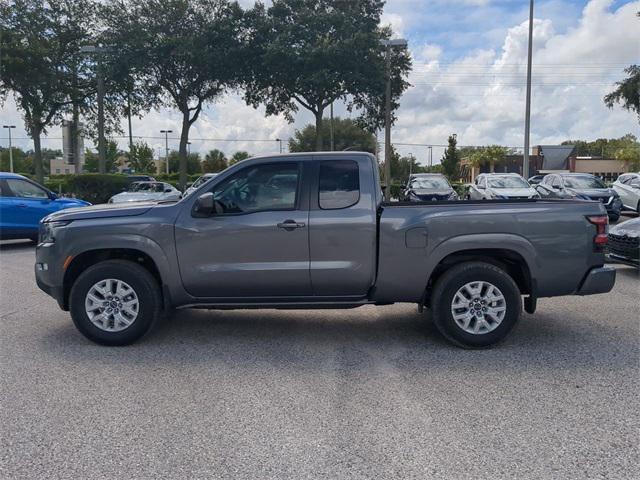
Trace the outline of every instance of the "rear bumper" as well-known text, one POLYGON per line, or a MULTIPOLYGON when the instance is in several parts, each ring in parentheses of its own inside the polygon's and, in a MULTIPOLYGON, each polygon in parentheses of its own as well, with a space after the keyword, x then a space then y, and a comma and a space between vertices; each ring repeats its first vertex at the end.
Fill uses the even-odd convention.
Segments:
POLYGON ((616 274, 616 270, 614 267, 606 266, 593 268, 587 273, 576 293, 578 295, 587 295, 605 293, 611 291, 615 283, 616 274))

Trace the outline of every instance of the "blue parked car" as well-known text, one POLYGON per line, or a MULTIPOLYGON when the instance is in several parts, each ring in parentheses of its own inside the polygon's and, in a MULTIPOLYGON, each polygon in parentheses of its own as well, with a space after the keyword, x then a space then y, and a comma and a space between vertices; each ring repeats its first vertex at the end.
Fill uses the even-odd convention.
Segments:
POLYGON ((42 218, 56 211, 67 208, 87 206, 91 204, 85 201, 71 198, 62 198, 35 182, 21 175, 10 173, 0 172, 0 239, 10 239, 29 238, 37 242, 39 223, 42 218))

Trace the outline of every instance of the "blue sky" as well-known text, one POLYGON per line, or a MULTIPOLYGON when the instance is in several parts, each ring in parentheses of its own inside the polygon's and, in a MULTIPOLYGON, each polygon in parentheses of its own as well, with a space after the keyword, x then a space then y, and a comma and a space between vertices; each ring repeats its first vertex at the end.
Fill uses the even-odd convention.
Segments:
MULTIPOLYGON (((407 37, 415 68, 409 79, 413 86, 403 95, 391 139, 402 154, 413 153, 424 164, 428 150, 425 145, 412 146, 399 144, 445 144, 450 133, 457 133, 460 145, 498 144, 517 147, 523 145, 528 0, 388 0, 381 23, 393 25, 398 35, 407 37)), ((640 8, 640 1, 602 0, 579 1, 565 0, 537 0, 535 6, 531 143, 536 144, 554 144, 569 139, 595 139, 601 137, 618 137, 628 133, 640 134, 637 116, 619 108, 607 109, 601 99, 623 75, 622 69, 632 63, 640 63, 640 19, 635 14, 640 8)), ((276 138, 286 139, 314 118, 302 109, 291 125, 282 117, 264 117, 264 110, 248 107, 237 94, 230 93, 207 107, 191 130, 192 150, 204 153, 216 147, 230 154, 241 148, 255 154, 277 151, 276 138), (266 140, 252 143, 248 139, 266 140)), ((144 136, 158 152, 164 149, 164 141, 158 138, 160 129, 180 130, 180 115, 174 110, 160 110, 134 120, 134 134, 144 136)), ((0 110, 2 123, 10 122, 22 127, 23 123, 13 101, 9 99, 0 110)), ((53 148, 61 148, 60 129, 54 126, 42 145, 53 148)), ((33 146, 20 127, 15 133, 17 145, 27 149, 33 146)), ((439 161, 443 150, 434 147, 434 160, 439 161)), ((341 105, 336 105, 336 114, 349 115, 341 105)), ((118 139, 122 148, 126 148, 126 138, 118 139)), ((177 139, 170 139, 171 146, 177 145, 177 139)), ((241 0, 246 7, 253 0, 241 0)), ((0 145, 7 145, 6 139, 0 138, 0 145)))

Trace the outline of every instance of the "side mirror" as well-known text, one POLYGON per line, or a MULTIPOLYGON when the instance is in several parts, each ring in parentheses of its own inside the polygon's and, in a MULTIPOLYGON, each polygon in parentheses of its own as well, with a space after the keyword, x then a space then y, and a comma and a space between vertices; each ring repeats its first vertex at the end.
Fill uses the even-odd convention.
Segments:
POLYGON ((214 211, 214 202, 215 204, 213 193, 209 192, 201 195, 197 198, 193 206, 192 215, 196 217, 207 217, 211 216, 214 211))
POLYGON ((48 194, 50 200, 56 200, 58 197, 59 196, 55 193, 50 191, 48 194))

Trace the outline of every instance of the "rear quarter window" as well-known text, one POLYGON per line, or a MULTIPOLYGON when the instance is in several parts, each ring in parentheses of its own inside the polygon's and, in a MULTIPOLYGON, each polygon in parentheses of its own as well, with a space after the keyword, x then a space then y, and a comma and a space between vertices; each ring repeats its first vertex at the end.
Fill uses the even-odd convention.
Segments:
POLYGON ((319 207, 322 209, 341 209, 350 207, 358 203, 360 197, 359 178, 359 170, 357 162, 349 160, 329 160, 331 161, 321 161, 319 175, 319 207))

